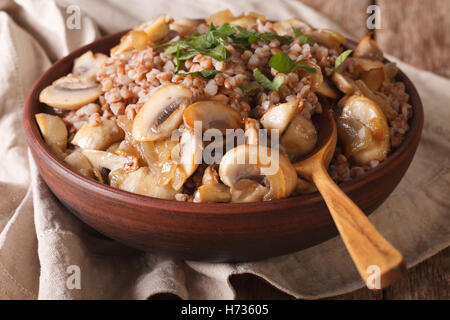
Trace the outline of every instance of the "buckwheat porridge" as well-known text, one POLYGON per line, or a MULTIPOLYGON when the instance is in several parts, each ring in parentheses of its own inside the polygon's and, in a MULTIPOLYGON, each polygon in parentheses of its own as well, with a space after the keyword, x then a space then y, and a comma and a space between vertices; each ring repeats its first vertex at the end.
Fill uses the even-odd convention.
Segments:
POLYGON ((246 202, 272 200, 316 191, 313 184, 297 174, 293 164, 314 149, 318 134, 311 117, 327 108, 333 110, 338 129, 338 145, 328 171, 337 184, 363 174, 387 158, 390 153, 402 143, 412 112, 403 82, 395 82, 396 64, 383 62, 383 54, 369 35, 362 39, 354 51, 344 49, 346 38, 330 30, 316 30, 297 18, 276 22, 267 21, 264 16, 254 13, 237 17, 227 10, 215 14, 205 20, 173 19, 163 14, 129 31, 110 52, 110 56, 89 51, 75 60, 72 73, 57 80, 41 92, 40 101, 53 108, 54 112, 37 114, 36 119, 45 141, 52 151, 72 168, 85 176, 120 189, 157 198, 199 202, 246 202), (275 171, 268 169, 271 164, 271 155, 276 155, 275 171), (262 154, 269 155, 264 163, 262 154))

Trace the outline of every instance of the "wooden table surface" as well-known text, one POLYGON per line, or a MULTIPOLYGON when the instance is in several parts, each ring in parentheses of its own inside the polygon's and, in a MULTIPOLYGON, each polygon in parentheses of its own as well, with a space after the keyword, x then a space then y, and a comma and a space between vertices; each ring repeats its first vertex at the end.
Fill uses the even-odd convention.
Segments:
MULTIPOLYGON (((367 34, 366 23, 368 16, 366 12, 368 6, 375 4, 381 8, 381 30, 376 30, 374 36, 380 47, 385 52, 391 54, 417 67, 428 70, 446 77, 450 77, 450 0, 444 0, 329 0, 300 0, 328 16, 346 29, 349 34, 358 39, 367 34)), ((387 289, 375 291, 364 288, 351 293, 332 298, 335 299, 450 299, 450 248, 448 248, 409 270, 406 277, 387 289)), ((232 277, 231 281, 239 293, 239 299, 290 299, 291 297, 279 291, 261 279, 251 275, 241 275, 232 277)))

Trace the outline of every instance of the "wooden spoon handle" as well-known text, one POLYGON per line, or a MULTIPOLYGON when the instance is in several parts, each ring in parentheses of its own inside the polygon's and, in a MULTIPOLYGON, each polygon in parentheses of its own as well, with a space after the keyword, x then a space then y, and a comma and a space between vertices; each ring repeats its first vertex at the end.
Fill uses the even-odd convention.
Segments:
POLYGON ((369 288, 380 289, 387 287, 403 276, 406 270, 403 258, 400 252, 391 245, 376 229, 364 213, 359 208, 335 183, 328 174, 326 169, 323 165, 321 169, 316 169, 312 175, 312 179, 322 195, 328 207, 334 221, 346 247, 351 256, 356 267, 361 276, 369 288))

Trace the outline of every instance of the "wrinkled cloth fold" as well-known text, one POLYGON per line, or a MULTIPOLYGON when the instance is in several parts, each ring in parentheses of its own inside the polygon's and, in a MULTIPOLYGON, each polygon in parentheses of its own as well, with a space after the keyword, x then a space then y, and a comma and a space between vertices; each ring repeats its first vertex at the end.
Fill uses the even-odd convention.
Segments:
MULTIPOLYGON (((261 277, 277 288, 297 298, 322 298, 352 291, 364 286, 339 236, 303 251, 262 261, 233 264, 217 264, 188 261, 179 261, 153 254, 140 252, 100 236, 69 213, 53 195, 40 177, 26 144, 22 123, 22 113, 26 96, 36 79, 50 66, 51 62, 66 55, 73 50, 96 39, 102 34, 116 32, 133 26, 158 14, 166 13, 175 18, 186 17, 199 18, 228 7, 236 14, 253 11, 259 12, 274 20, 297 16, 314 26, 331 28, 346 34, 338 25, 300 2, 287 0, 277 1, 275 10, 271 1, 214 1, 202 0, 190 1, 176 0, 166 1, 110 0, 106 1, 78 0, 0 0, 0 158, 2 165, 0 169, 0 299, 145 299, 159 293, 172 293, 184 299, 234 299, 236 293, 229 280, 231 275, 250 273, 261 277), (68 29, 66 23, 72 12, 66 9, 74 5, 81 9, 80 29, 68 29), (71 286, 72 266, 76 266, 81 276, 79 286, 71 286)), ((450 128, 448 124, 450 117, 450 81, 425 71, 420 70, 392 58, 415 84, 423 101, 425 112, 425 125, 422 139, 414 159, 404 178, 390 197, 369 218, 385 237, 402 252, 409 268, 449 246, 450 240, 450 128)))

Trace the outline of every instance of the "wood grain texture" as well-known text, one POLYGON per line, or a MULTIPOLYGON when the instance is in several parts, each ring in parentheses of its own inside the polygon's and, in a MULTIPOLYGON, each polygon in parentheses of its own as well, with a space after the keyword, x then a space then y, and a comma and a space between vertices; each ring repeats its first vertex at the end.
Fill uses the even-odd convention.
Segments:
POLYGON ((304 3, 324 14, 334 21, 336 23, 344 28, 347 33, 356 39, 360 39, 367 33, 366 24, 367 15, 366 10, 371 1, 369 0, 300 0, 304 3))
POLYGON ((446 0, 399 0, 395 1, 389 0, 378 0, 376 4, 380 6, 381 12, 381 24, 382 30, 377 30, 375 34, 377 42, 382 50, 395 56, 417 67, 434 72, 443 76, 450 77, 450 5, 450 1, 446 0))

